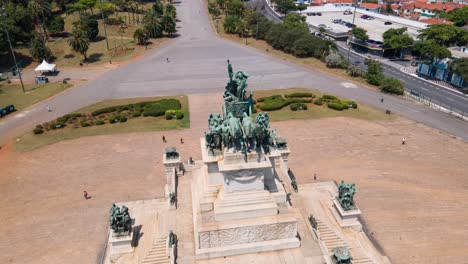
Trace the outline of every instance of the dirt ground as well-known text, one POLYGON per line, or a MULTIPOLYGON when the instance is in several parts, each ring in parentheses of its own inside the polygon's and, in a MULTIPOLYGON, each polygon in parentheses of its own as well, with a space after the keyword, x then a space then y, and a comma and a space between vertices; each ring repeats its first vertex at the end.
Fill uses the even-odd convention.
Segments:
MULTIPOLYGON (((358 190, 356 199, 368 228, 393 263, 464 263, 468 250, 468 191, 467 142, 404 119, 382 123, 344 118, 331 118, 318 120, 277 122, 271 125, 278 129, 278 134, 287 138, 291 149, 290 166, 300 183, 312 182, 315 172, 319 181, 340 180, 356 182, 358 190), (407 137, 407 145, 401 145, 402 136, 407 137)), ((163 147, 176 146, 185 161, 189 156, 200 159, 199 139, 207 125, 208 112, 220 112, 222 97, 210 95, 189 96, 191 115, 191 128, 184 130, 89 137, 63 142, 22 154, 13 153, 8 145, 0 150, 0 205, 3 223, 0 227, 0 255, 4 263, 95 263, 103 248, 106 237, 108 210, 113 202, 162 197, 165 182, 162 165, 163 147), (87 201, 83 197, 83 189, 93 197, 87 201), (163 133, 168 141, 165 145, 161 139, 163 133), (182 136, 185 144, 178 142, 182 136)))

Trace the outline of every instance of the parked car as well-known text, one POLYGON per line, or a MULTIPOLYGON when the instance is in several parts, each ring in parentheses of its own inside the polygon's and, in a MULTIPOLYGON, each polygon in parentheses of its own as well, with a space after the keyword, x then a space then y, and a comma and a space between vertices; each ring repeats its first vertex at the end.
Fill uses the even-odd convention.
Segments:
POLYGON ((366 19, 370 16, 366 15, 361 15, 360 18, 365 19, 366 19))
POLYGON ((384 22, 384 25, 392 25, 392 22, 388 21, 384 22))
POLYGON ((324 24, 319 24, 318 27, 321 28, 325 28, 328 27, 324 24))
POLYGON ((341 19, 332 19, 332 21, 331 22, 336 24, 341 22, 343 20, 341 19))
POLYGON ((348 22, 344 25, 347 26, 349 28, 351 28, 355 26, 355 25, 349 22, 348 22))
POLYGON ((345 12, 342 14, 347 15, 353 14, 353 12, 349 10, 345 10, 347 11, 343 11, 345 12))
POLYGON ((411 64, 411 66, 418 66, 419 62, 417 61, 412 61, 411 64))
POLYGON ((308 16, 312 16, 313 13, 311 12, 307 12, 306 15, 308 16))
POLYGON ((366 20, 374 20, 375 18, 371 16, 367 16, 366 20))
POLYGON ((322 16, 322 13, 321 12, 317 12, 316 15, 318 16, 322 16))

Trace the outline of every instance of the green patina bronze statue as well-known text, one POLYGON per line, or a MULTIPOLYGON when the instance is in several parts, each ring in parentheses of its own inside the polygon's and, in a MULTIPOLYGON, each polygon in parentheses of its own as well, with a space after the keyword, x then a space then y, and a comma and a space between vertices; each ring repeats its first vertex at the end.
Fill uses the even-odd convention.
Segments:
POLYGON ((165 150, 166 159, 178 159, 179 157, 179 153, 177 151, 175 147, 167 147, 165 150))
POLYGON ((170 230, 168 242, 168 246, 171 247, 176 243, 176 235, 172 232, 174 231, 170 230))
POLYGON ((332 249, 333 255, 333 261, 337 264, 351 264, 352 262, 352 258, 348 249, 349 248, 343 247, 336 247, 332 249))
POLYGON ((126 206, 122 206, 122 208, 114 204, 113 204, 109 212, 110 214, 110 226, 111 228, 117 236, 128 235, 130 234, 131 230, 132 221, 129 214, 128 209, 126 206))
POLYGON ((229 152, 238 152, 247 153, 254 150, 260 153, 270 154, 271 148, 282 149, 287 149, 286 139, 275 136, 277 131, 270 131, 269 117, 266 112, 259 113, 254 120, 252 116, 253 96, 252 92, 246 97, 246 91, 248 86, 247 81, 249 76, 246 72, 239 71, 234 74, 232 66, 228 59, 228 72, 229 80, 225 88, 223 96, 224 102, 222 115, 209 113, 208 124, 209 129, 205 134, 205 145, 208 149, 208 155, 221 155, 224 149, 229 152))
POLYGON ((342 207, 345 211, 357 209, 354 202, 353 198, 355 193, 356 193, 356 188, 354 183, 350 184, 345 183, 342 180, 338 187, 338 193, 339 193, 338 197, 336 197, 338 201, 342 207))

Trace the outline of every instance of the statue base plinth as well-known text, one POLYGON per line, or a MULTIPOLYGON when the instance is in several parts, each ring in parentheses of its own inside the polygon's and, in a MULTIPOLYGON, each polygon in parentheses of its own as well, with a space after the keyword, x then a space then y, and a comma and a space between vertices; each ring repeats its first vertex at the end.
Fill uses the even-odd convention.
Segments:
POLYGON ((336 220, 341 227, 351 227, 360 229, 362 227, 358 218, 361 213, 361 211, 356 206, 356 209, 352 210, 348 210, 346 211, 342 208, 340 203, 334 198, 333 199, 333 204, 331 210, 336 220))
POLYGON ((109 238, 110 260, 114 260, 118 258, 123 254, 132 253, 134 252, 134 248, 132 247, 133 235, 133 226, 132 229, 129 234, 125 235, 116 235, 112 230, 109 234, 109 238))

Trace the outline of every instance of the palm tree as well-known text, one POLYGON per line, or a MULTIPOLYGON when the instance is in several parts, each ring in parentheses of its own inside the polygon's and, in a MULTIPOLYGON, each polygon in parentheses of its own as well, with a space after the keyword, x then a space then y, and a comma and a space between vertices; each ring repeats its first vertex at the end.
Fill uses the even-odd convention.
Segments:
POLYGON ((44 12, 46 15, 50 13, 50 8, 47 2, 42 0, 30 0, 28 3, 28 7, 29 11, 34 18, 35 19, 35 23, 36 25, 41 24, 43 31, 44 35, 46 38, 48 37, 45 25, 45 19, 44 12), (41 19, 41 23, 39 17, 43 18, 41 19))
POLYGON ((78 29, 74 29, 72 33, 72 37, 68 40, 69 45, 72 49, 72 50, 81 54, 84 58, 84 60, 88 60, 86 54, 89 48, 89 41, 87 35, 84 31, 78 29))
POLYGON ((161 18, 161 22, 163 26, 165 32, 170 35, 174 34, 176 31, 176 22, 175 18, 171 16, 168 13, 161 18))

